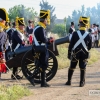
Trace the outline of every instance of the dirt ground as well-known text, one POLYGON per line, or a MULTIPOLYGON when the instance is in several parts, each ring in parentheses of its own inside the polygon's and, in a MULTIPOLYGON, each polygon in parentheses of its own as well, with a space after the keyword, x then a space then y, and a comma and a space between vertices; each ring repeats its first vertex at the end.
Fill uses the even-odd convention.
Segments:
MULTIPOLYGON (((99 61, 95 63, 90 66, 87 66, 86 73, 86 83, 84 87, 79 87, 80 75, 80 71, 77 65, 77 68, 76 68, 72 78, 72 85, 70 86, 63 85, 66 83, 68 74, 68 68, 66 68, 59 70, 58 71, 56 75, 52 80, 48 82, 51 86, 47 88, 41 88, 40 85, 36 85, 34 88, 26 79, 21 80, 21 85, 25 85, 29 87, 28 88, 33 92, 33 94, 27 97, 23 97, 23 98, 19 100, 100 100, 100 60, 99 61), (91 95, 90 96, 89 91, 92 91, 90 90, 95 90, 99 91, 98 93, 96 92, 94 93, 93 91, 91 95)), ((20 83, 10 79, 11 74, 10 72, 7 74, 3 74, 2 77, 3 79, 0 83, 3 84, 8 84, 8 85, 12 84, 16 83, 14 84, 18 84, 20 83)), ((100 52, 100 49, 98 49, 99 50, 100 52)))

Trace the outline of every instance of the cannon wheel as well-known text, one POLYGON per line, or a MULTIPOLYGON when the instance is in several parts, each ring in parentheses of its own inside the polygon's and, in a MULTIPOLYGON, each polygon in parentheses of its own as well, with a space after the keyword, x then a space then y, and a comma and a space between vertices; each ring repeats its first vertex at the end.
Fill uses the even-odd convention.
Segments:
MULTIPOLYGON (((34 72, 36 68, 36 61, 32 53, 32 50, 31 50, 27 52, 26 52, 22 59, 22 63, 21 64, 23 75, 29 80, 34 72)), ((58 63, 55 55, 49 50, 48 49, 49 53, 49 56, 48 67, 46 71, 46 81, 50 81, 55 75, 57 71, 58 67, 58 63)), ((34 82, 36 83, 40 83, 41 81, 40 77, 40 73, 39 73, 35 76, 34 77, 34 82)))

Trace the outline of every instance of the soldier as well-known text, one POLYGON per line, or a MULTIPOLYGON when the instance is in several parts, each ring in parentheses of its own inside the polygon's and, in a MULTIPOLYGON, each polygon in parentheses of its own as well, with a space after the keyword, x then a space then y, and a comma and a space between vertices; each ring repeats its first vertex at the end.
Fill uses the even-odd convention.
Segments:
POLYGON ((94 46, 97 47, 98 47, 98 40, 99 38, 97 26, 96 24, 93 24, 94 34, 95 39, 94 46))
MULTIPOLYGON (((48 60, 49 54, 47 48, 48 43, 50 43, 54 41, 54 39, 53 38, 49 38, 49 40, 46 36, 46 28, 47 24, 50 24, 50 11, 48 10, 40 10, 40 21, 36 27, 34 29, 34 48, 36 48, 36 47, 44 45, 45 47, 45 48, 44 52, 40 52, 39 60, 40 64, 41 72, 41 87, 48 87, 51 85, 47 84, 46 79, 46 73, 45 72, 48 66, 48 60)), ((41 47, 40 48, 41 50, 41 47)))
POLYGON ((5 56, 5 50, 4 45, 6 44, 7 36, 5 32, 4 33, 5 22, 7 21, 8 17, 6 10, 4 8, 0 8, 0 77, 1 79, 1 74, 2 72, 6 72, 7 71, 6 68, 5 61, 6 63, 5 56))
POLYGON ((11 25, 9 21, 8 19, 6 22, 6 23, 5 27, 6 25, 5 29, 4 29, 7 34, 8 40, 8 44, 7 44, 5 53, 6 61, 9 60, 9 56, 8 58, 7 53, 10 51, 12 51, 11 44, 12 46, 12 40, 13 28, 12 30, 11 25))
POLYGON ((28 35, 31 34, 32 34, 33 30, 33 21, 29 20, 28 23, 30 24, 26 27, 26 31, 28 35))
POLYGON ((98 35, 97 43, 97 47, 99 47, 99 35, 100 31, 98 23, 97 25, 98 35))
POLYGON ((69 39, 70 41, 72 37, 72 33, 73 34, 75 30, 74 26, 74 22, 71 22, 71 26, 69 30, 69 39))
POLYGON ((31 37, 33 39, 32 35, 34 26, 33 25, 33 21, 29 20, 28 23, 29 24, 26 28, 26 32, 28 39, 27 38, 28 44, 31 44, 30 39, 31 37))
POLYGON ((78 86, 83 87, 85 83, 85 74, 87 62, 87 60, 89 57, 89 50, 91 49, 92 45, 92 39, 91 35, 87 32, 86 28, 89 23, 89 18, 85 17, 80 17, 79 24, 79 30, 74 32, 70 43, 68 49, 68 59, 72 60, 71 61, 70 66, 68 70, 68 80, 65 85, 71 85, 71 80, 74 70, 75 69, 78 62, 79 60, 80 74, 80 85, 78 86))
MULTIPOLYGON (((24 39, 24 33, 23 35, 25 25, 24 20, 24 18, 22 18, 16 17, 16 27, 17 27, 14 31, 12 35, 12 50, 15 51, 16 49, 24 47, 25 44, 24 39)), ((17 79, 20 79, 23 78, 19 76, 17 72, 18 72, 18 67, 13 67, 13 73, 11 76, 12 79, 15 79, 16 76, 17 79), (15 78, 14 76, 13 75, 15 75, 15 78)))
POLYGON ((92 47, 94 47, 95 38, 94 33, 93 24, 92 24, 88 31, 89 31, 90 35, 91 33, 92 41, 92 47))

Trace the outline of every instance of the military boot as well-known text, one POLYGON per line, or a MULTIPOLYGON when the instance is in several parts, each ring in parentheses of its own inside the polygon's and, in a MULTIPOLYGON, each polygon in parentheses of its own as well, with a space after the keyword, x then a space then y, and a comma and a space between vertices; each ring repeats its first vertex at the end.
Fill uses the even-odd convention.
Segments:
POLYGON ((71 85, 71 81, 74 70, 69 69, 68 72, 68 81, 64 84, 67 85, 71 85))
POLYGON ((41 87, 49 87, 51 85, 47 84, 46 79, 46 75, 45 71, 42 71, 41 74, 41 87))
POLYGON ((24 78, 18 75, 18 70, 17 69, 19 68, 15 67, 14 66, 13 71, 11 77, 11 79, 15 79, 13 80, 17 79, 19 79, 17 80, 24 78))
POLYGON ((83 87, 85 84, 85 70, 80 70, 80 87, 83 87))

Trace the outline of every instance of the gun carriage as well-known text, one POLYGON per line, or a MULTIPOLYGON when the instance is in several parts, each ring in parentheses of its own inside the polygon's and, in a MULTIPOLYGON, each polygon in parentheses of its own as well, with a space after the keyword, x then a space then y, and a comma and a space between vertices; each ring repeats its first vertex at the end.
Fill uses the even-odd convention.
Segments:
MULTIPOLYGON (((34 78, 34 82, 36 83, 40 83, 41 79, 40 81, 40 73, 38 69, 39 69, 39 62, 38 57, 39 59, 39 53, 35 53, 32 46, 28 46, 26 47, 25 47, 18 49, 14 52, 8 52, 9 61, 8 59, 7 64, 7 65, 9 68, 16 67, 21 67, 22 72, 23 74, 26 78, 27 79, 30 81, 31 80, 34 78)), ((57 49, 57 45, 63 44, 64 43, 68 43, 69 41, 69 40, 68 36, 58 39, 56 39, 54 43, 48 46, 49 56, 48 67, 46 71, 46 80, 49 81, 56 75, 58 67, 58 62, 56 56, 60 55, 59 54, 58 50, 57 49)))

